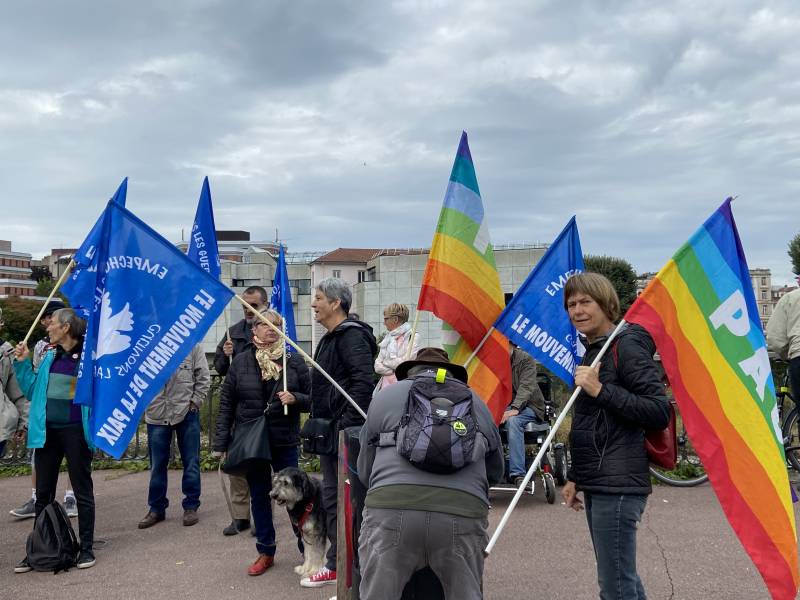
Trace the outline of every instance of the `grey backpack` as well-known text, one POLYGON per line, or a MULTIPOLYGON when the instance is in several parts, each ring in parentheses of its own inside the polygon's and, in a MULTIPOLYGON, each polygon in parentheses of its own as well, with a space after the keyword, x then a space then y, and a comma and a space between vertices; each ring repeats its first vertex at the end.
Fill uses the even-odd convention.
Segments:
POLYGON ((473 394, 465 384, 456 379, 429 372, 418 375, 414 378, 408 397, 405 412, 395 431, 397 452, 416 467, 429 472, 444 474, 453 473, 473 462, 477 429, 473 408, 473 394))

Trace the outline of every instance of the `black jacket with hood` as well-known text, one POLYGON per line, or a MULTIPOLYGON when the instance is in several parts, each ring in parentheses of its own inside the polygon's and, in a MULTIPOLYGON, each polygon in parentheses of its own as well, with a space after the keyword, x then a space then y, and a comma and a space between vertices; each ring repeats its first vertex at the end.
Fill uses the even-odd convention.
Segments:
POLYGON ((274 446, 295 446, 299 444, 300 413, 309 411, 310 376, 305 362, 298 354, 287 354, 287 389, 295 396, 296 402, 289 406, 288 415, 284 415, 283 406, 276 393, 283 389, 283 379, 263 381, 260 368, 255 357, 255 346, 251 344, 235 356, 221 389, 219 410, 216 419, 216 432, 213 446, 216 451, 226 451, 230 442, 231 431, 234 425, 257 417, 267 410, 270 444, 274 446))
MULTIPOLYGON (((377 350, 377 345, 370 325, 352 318, 347 318, 331 331, 327 332, 320 340, 317 346, 314 359, 353 399, 366 414, 376 381, 373 363, 377 350)), ((331 418, 344 409, 339 424, 341 428, 363 424, 364 420, 330 382, 314 368, 312 372, 311 414, 315 417, 331 418)))
MULTIPOLYGON (((599 377, 603 387, 596 399, 581 391, 575 402, 572 425, 569 439, 572 464, 567 479, 575 482, 578 490, 600 493, 647 495, 652 491, 649 470, 649 463, 644 444, 645 430, 658 430, 666 427, 669 419, 669 405, 660 371, 653 358, 655 346, 651 337, 640 325, 629 325, 620 332, 602 359, 599 377)), ((582 364, 589 365, 607 340, 605 336, 588 345, 582 364)))

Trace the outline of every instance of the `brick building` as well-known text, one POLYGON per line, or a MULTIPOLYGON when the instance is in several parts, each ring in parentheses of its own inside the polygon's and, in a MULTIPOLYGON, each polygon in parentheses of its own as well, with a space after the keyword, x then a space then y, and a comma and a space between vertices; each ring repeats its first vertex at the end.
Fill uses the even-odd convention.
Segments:
POLYGON ((12 251, 12 242, 5 240, 0 240, 0 298, 17 297, 35 297, 37 283, 31 279, 31 254, 12 251))

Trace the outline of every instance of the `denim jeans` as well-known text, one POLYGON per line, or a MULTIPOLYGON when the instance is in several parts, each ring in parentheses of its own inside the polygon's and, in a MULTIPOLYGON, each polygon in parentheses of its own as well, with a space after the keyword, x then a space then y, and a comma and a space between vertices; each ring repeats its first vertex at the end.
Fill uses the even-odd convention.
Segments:
MULTIPOLYGON (((271 474, 269 468, 248 471, 246 478, 250 489, 251 505, 251 512, 256 538, 256 548, 259 553, 274 556, 276 551, 276 537, 269 493, 272 488, 271 474)), ((272 462, 272 471, 277 472, 287 467, 298 467, 299 448, 295 446, 271 446, 272 462)))
POLYGON ((596 558, 600 593, 600 600, 646 600, 645 592, 636 568, 636 534, 647 500, 646 495, 631 495, 592 493, 584 492, 586 515, 596 558))
POLYGON ((177 436, 178 447, 183 465, 182 490, 184 497, 182 504, 184 510, 195 510, 199 509, 201 487, 199 457, 200 449, 200 431, 199 412, 190 410, 182 422, 175 425, 147 425, 151 472, 148 499, 150 511, 160 515, 164 514, 169 504, 167 495, 169 457, 173 430, 177 436))
POLYGON ((509 476, 512 478, 525 475, 527 471, 525 460, 525 448, 524 429, 527 424, 532 422, 537 423, 541 423, 541 421, 531 407, 527 406, 518 415, 508 418, 505 423, 506 424, 509 458, 509 476))

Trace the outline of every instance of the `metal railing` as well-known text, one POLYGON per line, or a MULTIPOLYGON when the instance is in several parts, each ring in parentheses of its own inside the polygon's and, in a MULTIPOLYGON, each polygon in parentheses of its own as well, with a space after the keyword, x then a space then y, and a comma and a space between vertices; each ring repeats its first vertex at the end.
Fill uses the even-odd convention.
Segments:
MULTIPOLYGON (((216 416, 219 405, 219 393, 223 379, 221 376, 214 374, 206 401, 202 405, 200 411, 201 433, 201 450, 211 451, 215 428, 216 416)), ((143 418, 138 425, 134 436, 120 461, 139 460, 148 460, 147 428, 143 418)), ((30 464, 31 451, 26 447, 25 442, 16 443, 9 439, 4 456, 0 460, 0 466, 17 466, 30 464)), ((112 460, 110 456, 101 451, 95 451, 95 460, 112 460)), ((173 438, 171 457, 177 456, 176 440, 173 438)))

